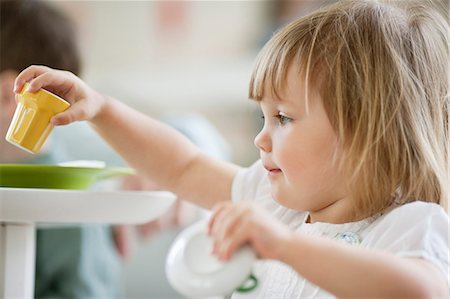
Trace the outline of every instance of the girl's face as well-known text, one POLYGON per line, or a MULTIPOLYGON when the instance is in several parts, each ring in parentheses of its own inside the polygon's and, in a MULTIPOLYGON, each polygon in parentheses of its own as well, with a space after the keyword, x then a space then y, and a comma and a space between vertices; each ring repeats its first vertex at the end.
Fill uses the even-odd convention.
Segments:
POLYGON ((341 154, 336 135, 331 125, 324 108, 319 93, 310 85, 308 114, 306 110, 305 88, 302 79, 296 72, 294 68, 290 68, 287 77, 287 84, 280 100, 274 99, 272 94, 267 94, 260 103, 264 118, 264 127, 255 139, 255 144, 260 150, 261 160, 268 173, 272 191, 272 196, 281 204, 289 208, 301 211, 309 211, 311 219, 315 218, 314 221, 337 221, 348 207, 349 202, 345 197, 345 179, 342 172, 337 167, 341 154))

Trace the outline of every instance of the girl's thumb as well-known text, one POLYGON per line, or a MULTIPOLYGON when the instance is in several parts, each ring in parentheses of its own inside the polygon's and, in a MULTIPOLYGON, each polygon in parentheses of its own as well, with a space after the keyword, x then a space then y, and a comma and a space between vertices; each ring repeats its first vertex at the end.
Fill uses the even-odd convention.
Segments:
POLYGON ((73 122, 73 116, 70 114, 73 114, 69 111, 65 111, 63 112, 58 114, 51 118, 51 124, 53 124, 55 126, 66 125, 72 122, 73 122))
POLYGON ((87 106, 82 102, 76 102, 68 109, 56 115, 51 119, 51 123, 56 126, 65 125, 69 124, 76 121, 84 120, 88 119, 86 111, 88 111, 87 106))

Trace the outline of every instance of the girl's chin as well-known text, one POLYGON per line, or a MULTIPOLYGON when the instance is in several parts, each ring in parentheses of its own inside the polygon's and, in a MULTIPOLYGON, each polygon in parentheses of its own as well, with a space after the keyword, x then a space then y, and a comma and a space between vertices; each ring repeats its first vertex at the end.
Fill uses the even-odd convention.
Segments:
POLYGON ((298 198, 288 198, 285 196, 276 192, 277 191, 272 191, 272 197, 276 202, 284 207, 297 211, 302 212, 307 211, 309 211, 314 208, 308 204, 302 203, 302 199, 298 198))
POLYGON ((289 199, 284 196, 279 195, 281 194, 272 193, 272 196, 275 201, 281 205, 287 208, 298 210, 298 202, 294 202, 293 200, 289 199))

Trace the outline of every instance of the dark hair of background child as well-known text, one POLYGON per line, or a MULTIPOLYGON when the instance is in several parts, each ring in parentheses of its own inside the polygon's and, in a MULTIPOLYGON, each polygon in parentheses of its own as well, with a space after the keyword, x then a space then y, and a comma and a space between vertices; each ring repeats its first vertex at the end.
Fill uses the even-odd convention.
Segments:
POLYGON ((76 34, 71 20, 60 13, 48 4, 39 0, 0 0, 0 35, 1 39, 0 46, 0 72, 11 70, 19 72, 33 64, 45 65, 54 68, 68 70, 78 75, 81 70, 81 65, 79 53, 76 43, 76 34))

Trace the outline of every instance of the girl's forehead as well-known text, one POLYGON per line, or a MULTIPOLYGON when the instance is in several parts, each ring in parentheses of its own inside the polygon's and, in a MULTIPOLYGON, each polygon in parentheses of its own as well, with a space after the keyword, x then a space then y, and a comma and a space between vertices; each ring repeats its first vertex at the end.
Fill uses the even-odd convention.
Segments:
POLYGON ((265 83, 262 96, 262 100, 266 100, 278 102, 305 102, 305 100, 312 97, 316 97, 319 93, 319 89, 317 88, 317 84, 311 84, 312 80, 310 80, 295 67, 290 67, 287 72, 280 84, 275 85, 269 81, 265 83))

